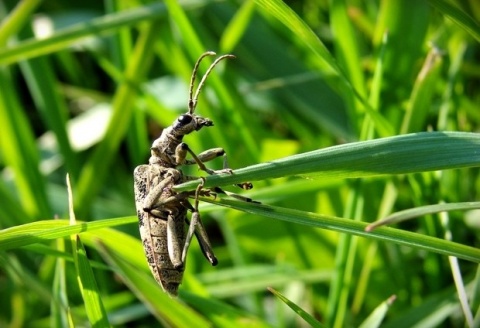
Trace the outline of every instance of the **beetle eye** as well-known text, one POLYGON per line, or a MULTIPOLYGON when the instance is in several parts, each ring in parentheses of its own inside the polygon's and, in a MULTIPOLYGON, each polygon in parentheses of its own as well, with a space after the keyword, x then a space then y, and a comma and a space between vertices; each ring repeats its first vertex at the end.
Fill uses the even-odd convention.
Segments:
POLYGON ((179 124, 185 125, 191 122, 192 120, 192 116, 190 115, 182 115, 180 116, 179 116, 177 120, 179 124))

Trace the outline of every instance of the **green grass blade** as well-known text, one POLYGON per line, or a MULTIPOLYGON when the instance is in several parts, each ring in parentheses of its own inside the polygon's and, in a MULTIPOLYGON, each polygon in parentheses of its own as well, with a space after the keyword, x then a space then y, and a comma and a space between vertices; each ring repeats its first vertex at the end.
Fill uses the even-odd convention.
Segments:
MULTIPOLYGON (((456 293, 454 288, 446 288, 429 296, 424 302, 418 305, 409 307, 409 309, 400 318, 394 319, 382 325, 382 327, 392 328, 411 327, 438 327, 445 319, 454 315, 458 315, 460 310, 458 302, 458 296, 456 293)), ((467 290, 471 291, 472 285, 471 283, 467 285, 467 290)))
POLYGON ((9 37, 15 35, 28 21, 30 17, 29 17, 41 3, 41 0, 33 0, 29 1, 20 1, 15 9, 11 12, 7 18, 2 18, 2 22, 0 30, 0 48, 3 48, 7 42, 9 37))
MULTIPOLYGON (((358 64, 361 60, 360 45, 358 44, 359 38, 351 20, 348 15, 347 4, 345 0, 335 0, 330 1, 332 25, 334 36, 333 40, 336 48, 336 57, 341 64, 349 80, 362 97, 365 97, 365 85, 363 69, 358 64)), ((359 113, 358 109, 356 112, 359 113)))
POLYGON ((327 65, 330 73, 337 75, 343 80, 345 84, 350 84, 344 76, 334 57, 331 55, 327 48, 302 19, 295 14, 295 12, 284 3, 278 0, 256 0, 257 5, 266 13, 273 17, 277 18, 281 22, 285 24, 290 30, 316 54, 322 59, 323 63, 327 65))
MULTIPOLYGON (((329 326, 334 327, 341 327, 345 325, 345 318, 348 311, 348 301, 351 291, 348 287, 352 284, 355 261, 359 258, 357 252, 358 238, 349 234, 342 234, 339 238, 335 258, 335 265, 337 274, 333 278, 330 284, 330 289, 328 299, 326 319, 329 320, 325 323, 329 326)), ((364 203, 361 190, 362 190, 361 182, 357 180, 349 195, 345 208, 343 212, 343 216, 358 221, 362 219, 361 214, 364 209, 364 203)))
POLYGON ((125 72, 125 81, 120 86, 115 94, 112 105, 113 109, 113 113, 103 140, 98 146, 89 160, 84 166, 79 179, 77 189, 77 196, 75 199, 75 208, 78 216, 83 216, 89 208, 92 201, 107 179, 109 167, 115 156, 121 141, 125 134, 128 130, 133 110, 133 105, 139 84, 142 82, 151 62, 158 26, 154 23, 142 30, 125 72))
POLYGON ((43 219, 51 217, 50 205, 47 199, 44 178, 39 170, 39 155, 37 150, 33 131, 25 113, 20 104, 20 96, 13 87, 11 76, 6 67, 0 70, 0 105, 0 121, 4 127, 0 131, 0 151, 3 162, 13 170, 16 189, 20 203, 30 218, 23 218, 27 221, 34 219, 43 219))
POLYGON ((137 217, 125 217, 125 218, 101 220, 92 222, 78 222, 74 225, 70 225, 68 221, 62 220, 50 220, 38 221, 5 229, 0 231, 0 251, 17 248, 35 243, 41 243, 58 238, 70 236, 71 235, 103 228, 111 227, 131 223, 138 221, 137 217))
POLYGON ((250 23, 255 12, 255 4, 254 0, 248 0, 243 2, 243 6, 239 10, 226 28, 224 32, 220 41, 220 48, 223 53, 229 53, 233 51, 239 42, 242 36, 244 36, 245 31, 250 23))
POLYGON ((67 132, 68 110, 64 100, 60 96, 56 87, 59 83, 55 78, 53 73, 54 69, 50 62, 47 58, 38 58, 23 62, 22 67, 28 85, 37 107, 44 121, 52 132, 55 134, 56 140, 65 161, 67 171, 76 179, 79 169, 79 161, 76 154, 72 150, 67 132))
MULTIPOLYGON (((77 281, 80 292, 81 293, 88 319, 92 327, 111 327, 102 300, 101 294, 99 289, 83 244, 78 234, 70 235, 73 253, 73 258, 75 265, 77 281)), ((76 219, 73 207, 73 196, 68 173, 66 179, 69 208, 69 220, 71 225, 75 225, 76 219)))
MULTIPOLYGON (((362 67, 358 65, 361 57, 359 39, 357 33, 352 24, 350 17, 348 18, 347 1, 341 0, 330 1, 332 27, 332 31, 334 35, 333 41, 334 41, 336 57, 342 67, 345 74, 353 87, 364 100, 366 94, 364 73, 362 67)), ((350 125, 356 129, 359 129, 360 122, 357 118, 363 113, 361 102, 356 101, 354 93, 345 93, 345 101, 348 105, 350 113, 350 125)))
POLYGON ((313 227, 326 229, 338 232, 347 233, 376 240, 386 241, 414 248, 449 256, 455 256, 467 260, 480 263, 480 250, 476 248, 469 246, 433 237, 407 231, 385 227, 381 227, 371 232, 365 232, 368 223, 336 217, 286 208, 282 208, 268 205, 262 205, 224 199, 212 199, 201 197, 202 200, 213 204, 217 204, 249 213, 284 221, 313 227))
POLYGON ((424 216, 430 214, 459 210, 464 211, 475 209, 480 209, 480 202, 463 202, 459 203, 452 203, 444 204, 446 203, 425 206, 421 206, 414 208, 403 210, 399 212, 394 213, 382 219, 371 224, 367 228, 367 230, 370 231, 380 226, 395 224, 401 222, 415 218, 424 216))
POLYGON ((440 51, 436 48, 432 48, 426 57, 422 68, 418 75, 414 85, 409 103, 400 132, 401 134, 410 133, 421 131, 427 122, 426 122, 431 106, 432 100, 435 96, 436 86, 434 82, 438 79, 442 63, 440 51))
MULTIPOLYGON (((0 276, 5 283, 0 285, 0 322, 13 327, 70 327, 93 324, 105 316, 99 309, 101 300, 111 326, 194 326, 197 322, 204 326, 294 326, 302 319, 266 290, 270 285, 327 326, 430 326, 469 326, 471 310, 479 323, 478 206, 466 203, 479 200, 480 155, 478 98, 480 31, 480 1, 420 0, 361 1, 333 0, 306 1, 258 0, 236 1, 199 0, 77 2, 26 0, 0 4, 0 200, 0 276), (183 138, 195 153, 222 146, 235 173, 209 176, 195 165, 178 167, 186 177, 207 176, 207 190, 219 186, 229 191, 235 182, 254 181, 255 188, 245 193, 262 204, 239 202, 220 193, 201 202, 198 208, 220 265, 211 268, 195 240, 190 247, 179 301, 167 299, 150 274, 138 229, 135 209, 132 173, 136 165, 147 163, 151 142, 187 108, 188 84, 196 58, 206 50, 234 54, 237 58, 221 62, 207 79, 195 113, 213 120, 214 126, 183 138), (80 221, 70 226, 65 220, 49 220, 55 216, 67 218, 64 174, 69 171, 76 193, 75 206, 80 221), (367 232, 366 225, 392 214, 395 221, 421 216, 422 218, 367 232), (76 282, 79 272, 85 286, 96 281, 92 296, 85 303, 76 282), (468 282, 466 294, 473 297, 470 305, 462 300, 464 316, 459 314, 460 281, 468 282), (394 293, 398 298, 385 317, 384 299, 394 293), (80 257, 85 269, 75 270, 73 252, 80 257), (441 56, 430 59, 429 51, 438 48, 441 56), (448 256, 461 258, 457 265, 450 265, 448 256), (448 214, 430 214, 438 210, 449 210, 448 214), (444 216, 451 216, 451 225, 445 223, 444 216)), ((191 191, 198 187, 198 178, 175 189, 191 191)), ((205 164, 213 170, 223 167, 220 158, 205 164)), ((199 79, 214 58, 206 58, 199 70, 199 79)))
MULTIPOLYGON (((74 327, 72 315, 69 304, 67 283, 66 262, 63 257, 58 257, 55 262, 55 268, 52 286, 52 298, 50 307, 51 311, 50 324, 54 327, 74 327)), ((65 239, 59 238, 56 242, 56 251, 65 255, 65 239)))
MULTIPOLYGON (((341 82, 341 86, 351 99, 355 98, 361 102, 372 119, 376 123, 375 126, 382 136, 388 136, 394 134, 394 130, 388 121, 377 111, 372 108, 362 95, 355 87, 324 44, 319 38, 301 18, 296 15, 294 11, 281 1, 277 0, 256 0, 256 2, 262 10, 270 16, 274 17, 286 26, 296 37, 299 40, 315 54, 318 56, 317 67, 323 71, 323 74, 335 76, 339 78, 341 82)), ((358 84, 361 79, 357 71, 352 73, 356 76, 355 81, 358 84)))
POLYGON ((102 296, 97 284, 96 280, 84 247, 78 235, 71 235, 72 243, 78 284, 84 303, 88 319, 92 327, 111 327, 102 301, 102 296))
POLYGON ((331 280, 333 271, 325 270, 308 270, 300 271, 288 266, 282 266, 278 264, 273 264, 269 266, 263 265, 250 265, 246 264, 233 269, 228 269, 199 274, 199 280, 205 285, 208 292, 218 298, 230 298, 240 296, 246 292, 259 292, 264 293, 267 286, 277 288, 281 288, 292 282, 292 275, 295 281, 300 281, 306 283, 326 283, 331 280))
POLYGON ((180 291, 180 295, 192 308, 201 313, 204 313, 207 319, 212 323, 213 327, 223 327, 227 328, 232 327, 242 327, 247 328, 251 327, 266 328, 271 326, 258 318, 243 311, 240 311, 226 303, 212 298, 207 299, 191 293, 180 291))
POLYGON ((166 9, 164 3, 155 3, 151 5, 123 11, 115 14, 106 15, 88 22, 77 24, 59 31, 49 38, 39 40, 33 39, 29 39, 21 42, 10 48, 4 49, 0 52, 0 64, 6 65, 30 58, 39 56, 54 52, 68 47, 77 42, 83 38, 113 33, 120 29, 137 24, 146 20, 153 20, 166 15, 166 9))
POLYGON ((371 314, 368 318, 363 321, 359 328, 375 328, 380 327, 390 307, 395 300, 397 296, 391 296, 385 301, 380 304, 371 314))
POLYGON ((274 289, 270 287, 267 289, 271 292, 278 298, 288 306, 303 319, 312 327, 316 327, 318 328, 325 327, 327 326, 323 325, 314 318, 300 307, 293 302, 291 301, 279 292, 274 289))
POLYGON ((24 207, 14 198, 10 192, 9 187, 3 182, 5 181, 0 181, 0 199, 2 199, 2 206, 0 206, 0 216, 2 219, 0 222, 0 228, 10 227, 21 223, 25 223, 30 221, 28 214, 24 211, 24 207))
POLYGON ((444 0, 428 0, 429 4, 438 10, 451 19, 462 28, 474 37, 478 41, 480 42, 480 26, 477 20, 467 13, 463 11, 457 7, 444 0))
MULTIPOLYGON (((231 174, 214 175, 206 177, 205 187, 221 186, 239 183, 243 181, 252 181, 276 178, 287 176, 306 175, 320 179, 358 178, 449 169, 480 166, 480 155, 478 151, 480 144, 480 134, 460 132, 425 132, 346 144, 313 151, 247 167, 236 170, 231 174)), ((193 180, 174 187, 177 190, 193 190, 199 184, 201 180, 193 180)))

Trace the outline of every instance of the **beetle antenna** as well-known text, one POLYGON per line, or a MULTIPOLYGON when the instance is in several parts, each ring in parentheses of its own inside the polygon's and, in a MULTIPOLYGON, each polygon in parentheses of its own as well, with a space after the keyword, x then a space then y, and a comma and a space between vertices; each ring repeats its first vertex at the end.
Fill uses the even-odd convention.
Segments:
POLYGON ((205 84, 206 79, 213 69, 219 62, 225 58, 235 58, 235 56, 230 54, 223 55, 217 58, 210 66, 202 78, 198 86, 194 96, 193 95, 193 89, 195 80, 199 65, 201 61, 204 57, 209 56, 216 55, 215 52, 210 51, 203 53, 197 61, 194 67, 190 83, 189 96, 189 101, 188 106, 190 114, 193 114, 197 103, 198 97, 204 84, 205 84))
POLYGON ((190 82, 189 91, 189 104, 188 102, 189 113, 193 113, 195 106, 193 102, 193 90, 197 72, 200 64, 203 58, 207 56, 214 56, 217 54, 216 53, 212 51, 208 51, 204 53, 200 56, 200 57, 195 64, 192 74, 190 82))

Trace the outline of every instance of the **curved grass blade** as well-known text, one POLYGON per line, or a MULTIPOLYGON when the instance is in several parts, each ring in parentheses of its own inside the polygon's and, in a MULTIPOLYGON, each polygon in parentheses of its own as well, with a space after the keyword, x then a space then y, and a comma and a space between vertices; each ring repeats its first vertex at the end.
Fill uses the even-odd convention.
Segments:
POLYGON ((478 41, 480 41, 480 27, 477 21, 472 17, 465 12, 459 9, 459 6, 455 6, 451 4, 447 1, 441 0, 428 0, 429 4, 447 16, 471 35, 478 41))
POLYGON ((380 326, 384 319, 388 311, 388 310, 392 304, 396 299, 396 295, 393 295, 383 302, 371 313, 369 317, 365 319, 359 327, 362 328, 373 328, 380 327, 380 326))
POLYGON ((418 217, 441 212, 446 212, 456 210, 465 210, 480 209, 480 202, 461 202, 459 203, 443 204, 439 204, 423 206, 409 209, 397 212, 371 224, 366 227, 366 231, 372 231, 378 227, 401 222, 418 217))
POLYGON ((38 221, 5 229, 0 231, 0 251, 17 248, 35 243, 43 243, 55 239, 69 236, 75 234, 92 231, 98 229, 112 227, 125 224, 137 222, 138 220, 136 216, 130 216, 121 218, 102 220, 91 222, 83 222, 79 221, 74 225, 70 225, 68 221, 64 220, 52 220, 38 221))
MULTIPOLYGON (((57 31, 50 37, 38 40, 33 38, 22 41, 11 47, 2 49, 0 53, 0 64, 7 65, 23 60, 55 52, 68 47, 79 41, 83 38, 94 36, 103 36, 117 32, 119 30, 145 21, 154 20, 167 15, 167 10, 165 4, 161 3, 153 3, 153 4, 124 11, 100 17, 87 22, 76 24, 57 31)), ((196 8, 198 5, 191 3, 184 3, 183 6, 186 10, 196 8)), ((205 5, 210 1, 202 1, 205 5)))
MULTIPOLYGON (((288 157, 235 170, 230 174, 211 175, 205 178, 205 187, 222 186, 240 183, 244 181, 252 181, 276 178, 288 176, 306 176, 321 179, 361 178, 385 175, 403 174, 439 170, 480 166, 480 134, 463 132, 423 132, 377 139, 334 146, 288 157)), ((201 182, 199 178, 174 187, 176 191, 193 190, 201 182)))
MULTIPOLYGON (((105 308, 103 304, 101 294, 99 289, 85 249, 78 233, 70 236, 72 247, 78 286, 83 299, 86 312, 89 321, 92 327, 109 327, 110 325, 105 308)), ((76 219, 73 207, 73 195, 70 183, 69 175, 67 174, 66 180, 68 196, 69 208, 70 224, 73 225, 76 223, 76 219)))
POLYGON ((381 227, 371 232, 366 232, 365 230, 367 223, 342 218, 291 209, 259 204, 257 204, 218 198, 214 199, 201 197, 202 201, 220 205, 253 214, 293 223, 345 233, 347 233, 376 240, 387 241, 414 248, 449 256, 455 256, 470 261, 480 263, 480 249, 442 239, 402 230, 388 227, 381 227))
POLYGON ((322 328, 327 326, 323 325, 314 318, 309 314, 293 302, 291 301, 282 294, 274 289, 270 287, 266 288, 276 296, 288 306, 303 319, 312 327, 322 328))

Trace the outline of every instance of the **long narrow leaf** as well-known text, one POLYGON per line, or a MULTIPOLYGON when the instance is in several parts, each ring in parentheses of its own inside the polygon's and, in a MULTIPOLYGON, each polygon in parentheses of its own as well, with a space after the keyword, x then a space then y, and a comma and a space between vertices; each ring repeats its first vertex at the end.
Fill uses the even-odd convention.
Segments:
POLYGON ((326 327, 316 320, 311 315, 306 312, 300 307, 298 305, 291 301, 282 294, 274 289, 270 287, 267 289, 271 292, 295 312, 303 319, 312 327, 318 327, 316 328, 326 327))
MULTIPOLYGON (((424 132, 346 144, 313 151, 259 164, 236 170, 231 175, 227 174, 213 175, 206 178, 205 187, 230 185, 247 181, 263 180, 288 176, 306 175, 320 179, 361 178, 385 175, 402 174, 438 170, 480 166, 480 134, 463 132, 424 132)), ((195 189, 201 180, 193 180, 174 187, 177 191, 195 189)))
POLYGON ((393 242, 397 244, 419 249, 425 250, 443 255, 454 256, 467 260, 480 263, 480 250, 476 248, 442 239, 423 235, 408 231, 386 227, 381 227, 371 232, 365 232, 368 223, 346 219, 286 208, 282 208, 268 205, 263 205, 217 198, 216 199, 206 198, 200 198, 204 201, 247 212, 253 214, 267 217, 292 223, 300 224, 344 233, 348 233, 377 240, 393 242))
POLYGON ((62 220, 53 220, 37 221, 32 223, 21 225, 6 229, 0 231, 0 251, 17 248, 35 243, 40 243, 59 238, 68 236, 76 233, 80 233, 108 227, 112 227, 138 221, 137 217, 125 217, 125 218, 101 220, 92 222, 81 222, 71 226, 68 221, 62 220))

